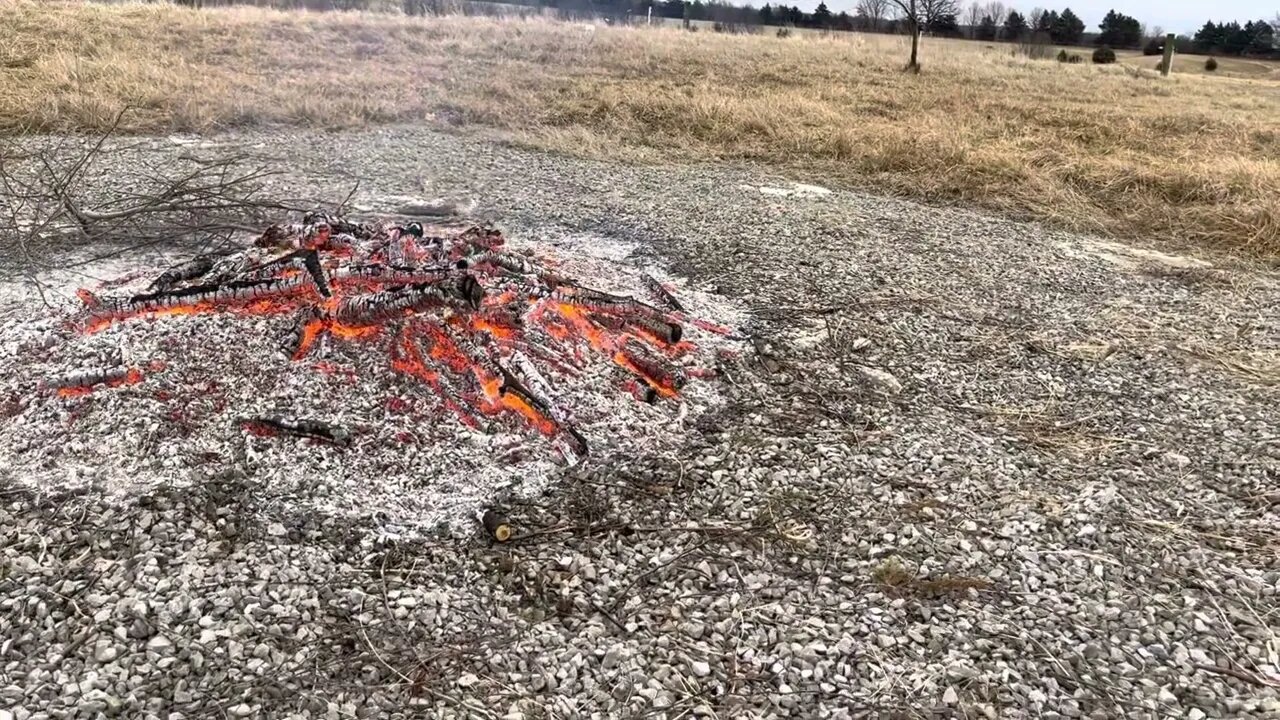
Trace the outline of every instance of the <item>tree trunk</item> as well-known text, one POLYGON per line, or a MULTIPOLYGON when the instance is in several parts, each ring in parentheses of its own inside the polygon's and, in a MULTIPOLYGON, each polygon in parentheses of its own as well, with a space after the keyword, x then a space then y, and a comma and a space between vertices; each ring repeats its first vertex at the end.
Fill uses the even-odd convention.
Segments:
POLYGON ((906 69, 908 72, 919 73, 918 56, 918 45, 921 28, 920 27, 920 17, 917 10, 917 0, 911 0, 908 15, 909 27, 911 34, 911 48, 910 59, 906 69))
POLYGON ((918 55, 918 47, 920 35, 920 28, 918 23, 912 21, 911 26, 911 47, 910 58, 907 70, 913 72, 919 72, 918 55))

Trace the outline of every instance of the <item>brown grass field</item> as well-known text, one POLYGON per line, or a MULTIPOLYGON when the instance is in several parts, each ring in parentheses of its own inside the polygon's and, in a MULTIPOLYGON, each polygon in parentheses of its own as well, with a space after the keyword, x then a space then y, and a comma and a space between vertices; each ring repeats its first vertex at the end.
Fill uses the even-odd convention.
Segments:
MULTIPOLYGON (((1280 254, 1280 77, 1275 72, 1214 76, 1187 72, 1160 79, 1140 55, 1133 66, 1066 65, 1017 57, 1008 45, 924 39, 921 76, 902 74, 906 39, 892 36, 732 36, 667 28, 611 27, 549 21, 456 17, 418 19, 382 14, 284 12, 245 7, 199 11, 164 5, 103 5, 0 0, 0 133, 100 131, 127 105, 126 129, 137 132, 196 131, 275 124, 352 129, 372 123, 425 122, 497 133, 528 146, 582 155, 647 161, 715 159, 763 163, 820 183, 870 188, 940 202, 963 203, 1078 230, 1275 257, 1280 254)), ((1203 58, 1182 57, 1180 63, 1203 64, 1203 58)))

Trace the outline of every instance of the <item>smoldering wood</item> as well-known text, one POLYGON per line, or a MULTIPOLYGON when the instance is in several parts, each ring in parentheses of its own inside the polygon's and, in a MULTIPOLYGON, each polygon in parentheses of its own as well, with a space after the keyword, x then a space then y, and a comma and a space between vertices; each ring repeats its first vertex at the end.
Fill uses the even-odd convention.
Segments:
POLYGON ((127 367, 109 367, 87 368, 63 375, 43 380, 38 383, 38 389, 45 390, 56 390, 89 388, 99 385, 109 385, 115 383, 122 383, 129 379, 131 374, 138 371, 127 367))
POLYGON ((281 434, 307 438, 342 447, 350 446, 352 434, 344 427, 316 419, 302 418, 292 418, 280 416, 261 416, 257 417, 241 418, 238 422, 243 428, 263 434, 281 434))

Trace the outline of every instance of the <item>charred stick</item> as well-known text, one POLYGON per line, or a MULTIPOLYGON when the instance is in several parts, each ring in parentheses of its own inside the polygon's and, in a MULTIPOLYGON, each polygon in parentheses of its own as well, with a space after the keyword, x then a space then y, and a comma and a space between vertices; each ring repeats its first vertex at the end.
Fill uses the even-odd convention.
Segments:
POLYGON ((313 439, 340 447, 347 447, 351 441, 350 432, 343 427, 312 419, 298 419, 275 416, 243 418, 238 421, 241 426, 252 433, 267 435, 284 434, 313 439))
POLYGON ((677 312, 685 312, 684 308, 677 298, 660 282, 655 278, 650 275, 646 274, 643 277, 643 281, 646 287, 657 300, 668 309, 677 312))

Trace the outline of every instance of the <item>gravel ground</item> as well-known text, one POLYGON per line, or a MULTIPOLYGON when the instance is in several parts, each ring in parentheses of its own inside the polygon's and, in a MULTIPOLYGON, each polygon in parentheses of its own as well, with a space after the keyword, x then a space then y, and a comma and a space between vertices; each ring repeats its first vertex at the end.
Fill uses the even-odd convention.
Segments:
MULTIPOLYGON (((371 133, 228 136, 218 142, 259 147, 290 167, 280 191, 341 199, 359 177, 354 203, 379 206, 389 194, 463 197, 516 236, 585 234, 633 244, 751 308, 755 352, 729 371, 728 408, 700 421, 678 452, 570 472, 545 497, 506 508, 523 537, 497 547, 480 538, 387 543, 341 519, 283 514, 260 479, 228 466, 196 490, 157 491, 122 505, 52 489, 36 496, 5 479, 0 498, 0 719, 56 717, 656 717, 820 717, 1155 718, 1280 717, 1280 489, 1279 281, 1273 272, 1236 263, 1218 267, 1014 222, 863 194, 798 186, 751 168, 617 166, 532 154, 484 141, 396 127, 371 133)), ((174 153, 189 147, 160 139, 131 153, 174 153)))

